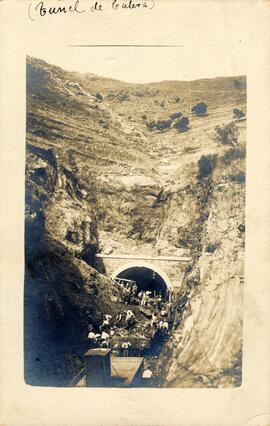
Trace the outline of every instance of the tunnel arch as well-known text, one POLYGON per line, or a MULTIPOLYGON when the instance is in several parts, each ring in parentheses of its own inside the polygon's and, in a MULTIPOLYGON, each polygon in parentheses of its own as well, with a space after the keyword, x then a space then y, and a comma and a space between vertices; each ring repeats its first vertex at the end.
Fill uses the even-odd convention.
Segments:
POLYGON ((113 272, 112 277, 113 278, 129 277, 129 279, 134 279, 134 274, 138 273, 140 268, 144 274, 148 269, 152 273, 154 273, 164 282, 165 286, 164 291, 167 287, 170 290, 172 290, 172 285, 170 280, 166 273, 165 273, 158 267, 157 266, 147 262, 129 262, 125 264, 120 266, 113 272), (132 273, 133 270, 133 275, 132 273))

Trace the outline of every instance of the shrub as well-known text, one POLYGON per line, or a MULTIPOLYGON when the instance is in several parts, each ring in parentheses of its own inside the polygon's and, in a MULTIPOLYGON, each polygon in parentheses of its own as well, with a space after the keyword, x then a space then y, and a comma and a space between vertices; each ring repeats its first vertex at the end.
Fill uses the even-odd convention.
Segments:
POLYGON ((207 245, 206 250, 207 253, 213 253, 220 247, 220 243, 218 242, 214 243, 211 243, 207 245))
POLYGON ((155 129, 159 131, 163 131, 171 127, 172 122, 169 118, 168 120, 159 120, 156 122, 153 121, 146 123, 147 127, 151 130, 155 129))
POLYGON ((172 122, 169 118, 168 120, 158 120, 155 125, 156 129, 162 131, 171 127, 172 122))
POLYGON ((232 148, 225 152, 225 153, 222 158, 225 164, 229 164, 231 161, 239 159, 241 160, 246 158, 246 150, 245 148, 239 149, 241 148, 232 148))
POLYGON ((241 184, 245 183, 246 177, 245 178, 245 173, 244 171, 240 171, 240 172, 233 175, 230 175, 229 177, 232 182, 235 182, 241 184))
POLYGON ((120 93, 119 98, 120 101, 126 101, 130 99, 128 93, 120 93))
POLYGON ((96 98, 96 100, 101 101, 103 100, 103 97, 98 91, 95 96, 96 98))
POLYGON ((204 102, 200 102, 198 103, 194 106, 192 108, 192 113, 196 114, 198 116, 202 116, 206 114, 207 113, 207 109, 208 107, 206 103, 204 102))
POLYGON ((179 120, 174 124, 174 128, 175 128, 181 132, 183 132, 187 130, 188 130, 189 121, 188 117, 184 116, 185 117, 180 118, 180 120, 179 120))
POLYGON ((238 229, 240 232, 245 232, 245 224, 239 224, 238 229))
POLYGON ((233 122, 232 122, 222 127, 218 126, 217 125, 215 129, 216 133, 216 141, 220 144, 225 145, 229 145, 233 147, 235 147, 238 143, 238 138, 239 132, 237 127, 235 123, 233 122))
POLYGON ((198 170, 199 168, 198 175, 198 179, 200 180, 211 175, 215 167, 217 160, 217 159, 216 155, 214 155, 210 154, 206 156, 203 155, 198 161, 198 170))
POLYGON ((144 120, 148 119, 147 118, 147 115, 144 114, 144 116, 143 114, 141 118, 144 120))
POLYGON ((245 113, 241 110, 237 108, 234 108, 233 110, 234 118, 240 119, 245 117, 245 113))
POLYGON ((130 230, 128 231, 127 236, 130 237, 136 234, 138 234, 138 239, 140 240, 143 234, 144 230, 144 223, 142 218, 140 217, 136 219, 135 219, 130 230))
POLYGON ((155 127, 155 122, 153 121, 149 122, 147 122, 146 125, 147 126, 149 130, 153 130, 155 127))
POLYGON ((183 115, 181 112, 177 112, 173 113, 170 117, 171 120, 173 121, 179 118, 183 115))
POLYGON ((233 80, 233 84, 234 88, 238 90, 242 90, 246 88, 246 83, 245 81, 237 80, 233 80))
POLYGON ((189 226, 191 227, 184 227, 182 226, 178 228, 177 233, 177 243, 179 247, 193 249, 200 247, 200 235, 196 226, 195 227, 189 226))

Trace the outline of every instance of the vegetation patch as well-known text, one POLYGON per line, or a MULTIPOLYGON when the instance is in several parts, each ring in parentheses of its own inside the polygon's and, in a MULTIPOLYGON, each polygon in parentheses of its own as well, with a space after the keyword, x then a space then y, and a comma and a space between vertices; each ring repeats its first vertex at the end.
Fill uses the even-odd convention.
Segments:
POLYGON ((198 161, 198 174, 197 176, 199 181, 200 181, 205 178, 210 176, 213 172, 215 168, 217 161, 217 156, 213 154, 208 154, 210 155, 203 155, 198 161))
POLYGON ((192 113, 197 115, 198 116, 203 116, 207 114, 208 105, 204 102, 200 102, 198 103, 192 107, 192 113))
POLYGON ((180 118, 174 125, 173 127, 181 132, 184 132, 188 130, 189 126, 189 121, 188 117, 184 116, 185 117, 180 118))
POLYGON ((239 131, 237 125, 233 122, 232 122, 222 126, 216 126, 215 130, 216 132, 216 140, 219 145, 226 145, 234 147, 237 146, 238 142, 239 131))

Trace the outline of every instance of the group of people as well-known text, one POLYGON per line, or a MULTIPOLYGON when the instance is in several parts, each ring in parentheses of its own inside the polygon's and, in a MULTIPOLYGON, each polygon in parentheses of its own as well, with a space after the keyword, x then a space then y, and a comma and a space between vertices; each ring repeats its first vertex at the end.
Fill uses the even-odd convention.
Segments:
POLYGON ((163 308, 159 311, 152 314, 151 323, 151 327, 153 331, 158 331, 164 336, 168 335, 169 329, 169 319, 171 315, 171 310, 170 301, 167 305, 167 309, 163 308))
POLYGON ((110 333, 107 333, 105 330, 100 333, 95 333, 94 330, 93 325, 90 323, 88 327, 88 336, 89 346, 91 349, 94 348, 99 347, 104 348, 108 348, 109 346, 110 333))
MULTIPOLYGON (((134 313, 129 309, 125 311, 124 310, 124 314, 118 313, 114 321, 111 315, 107 314, 104 315, 102 323, 99 327, 99 332, 95 332, 93 324, 91 322, 88 326, 88 339, 90 348, 98 348, 96 347, 105 348, 109 348, 111 345, 111 341, 117 329, 123 326, 128 330, 136 321, 134 313)), ((127 356, 128 350, 131 343, 125 340, 124 339, 122 348, 125 356, 127 356)))
POLYGON ((161 296, 161 294, 155 291, 146 290, 142 290, 138 291, 138 287, 136 283, 131 280, 127 280, 118 278, 116 281, 120 287, 122 295, 122 299, 125 304, 138 305, 145 307, 150 306, 160 309, 163 301, 171 301, 172 295, 169 289, 167 287, 165 295, 161 296))
POLYGON ((121 289, 122 297, 123 302, 126 304, 133 304, 135 305, 137 300, 137 296, 138 288, 135 282, 130 280, 118 279, 117 282, 121 289))
MULTIPOLYGON (((138 294, 139 304, 144 307, 149 306, 149 305, 151 301, 152 292, 150 291, 140 291, 138 294)), ((161 299, 161 296, 159 296, 157 297, 161 299)))
MULTIPOLYGON (((135 282, 120 282, 121 288, 123 289, 122 293, 126 304, 135 305, 148 309, 152 313, 152 317, 144 323, 142 327, 138 327, 141 337, 147 341, 157 333, 164 337, 168 335, 170 326, 169 325, 172 312, 172 305, 171 298, 167 295, 167 301, 159 294, 153 293, 149 290, 143 291, 139 291, 135 282)), ((134 313, 131 309, 127 309, 122 312, 117 313, 114 319, 110 314, 104 314, 102 322, 98 329, 95 333, 93 324, 89 324, 88 329, 88 339, 90 348, 114 348, 115 342, 118 338, 118 349, 120 345, 121 352, 124 356, 128 356, 132 345, 129 340, 131 335, 130 331, 134 329, 136 331, 134 327, 138 321, 134 313)))

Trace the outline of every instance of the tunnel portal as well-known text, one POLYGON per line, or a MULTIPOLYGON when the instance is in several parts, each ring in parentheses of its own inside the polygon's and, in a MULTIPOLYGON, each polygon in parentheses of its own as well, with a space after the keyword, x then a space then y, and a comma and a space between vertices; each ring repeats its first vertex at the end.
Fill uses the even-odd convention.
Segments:
POLYGON ((126 269, 120 272, 115 278, 122 279, 126 279, 135 281, 138 287, 138 292, 142 290, 144 291, 148 290, 152 292, 152 294, 160 295, 165 298, 167 289, 166 281, 161 277, 158 273, 152 269, 147 267, 138 266, 134 266, 126 269))
POLYGON ((97 270, 108 275, 113 279, 123 277, 129 277, 124 279, 136 280, 136 276, 140 286, 144 287, 148 281, 147 287, 152 287, 151 292, 156 286, 163 294, 166 288, 171 292, 179 291, 184 275, 183 266, 191 261, 191 257, 177 256, 157 256, 137 254, 112 254, 106 255, 102 253, 97 253, 95 256, 95 266, 97 270), (148 280, 144 281, 142 277, 148 270, 148 280), (155 274, 153 280, 150 280, 151 275, 155 274))

